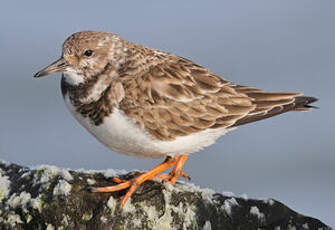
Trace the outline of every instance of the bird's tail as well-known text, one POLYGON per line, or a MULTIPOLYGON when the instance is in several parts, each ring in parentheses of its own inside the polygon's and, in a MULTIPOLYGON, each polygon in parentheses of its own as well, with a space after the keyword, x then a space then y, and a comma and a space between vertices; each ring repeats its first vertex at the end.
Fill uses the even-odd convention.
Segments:
POLYGON ((315 106, 311 106, 310 104, 316 102, 318 99, 314 97, 304 96, 297 96, 299 97, 295 97, 295 101, 294 102, 295 106, 293 110, 296 111, 308 111, 312 109, 313 108, 319 108, 315 106))
POLYGON ((300 96, 300 93, 275 93, 260 91, 253 91, 247 88, 241 87, 240 90, 245 92, 248 96, 254 98, 254 103, 256 106, 255 110, 251 112, 246 116, 238 120, 233 126, 234 127, 260 120, 261 120, 277 115, 290 111, 308 111, 313 108, 318 108, 310 105, 310 104, 317 101, 318 99, 314 97, 304 96, 300 96))

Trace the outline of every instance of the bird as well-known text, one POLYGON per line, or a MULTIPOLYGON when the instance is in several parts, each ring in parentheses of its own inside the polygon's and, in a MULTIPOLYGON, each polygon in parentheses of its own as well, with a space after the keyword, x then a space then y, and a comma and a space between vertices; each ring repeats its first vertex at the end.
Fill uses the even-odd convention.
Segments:
POLYGON ((315 107, 310 105, 318 99, 314 97, 302 96, 301 92, 271 92, 247 86, 236 84, 225 79, 206 68, 190 60, 170 53, 140 45, 126 40, 117 34, 103 31, 81 31, 73 34, 67 38, 63 44, 61 57, 56 61, 35 74, 35 78, 57 73, 62 73, 61 82, 61 89, 65 104, 77 121, 83 126, 98 140, 115 152, 137 157, 150 158, 166 158, 163 162, 147 172, 139 173, 134 178, 127 180, 113 177, 114 185, 90 188, 92 192, 112 192, 129 189, 120 201, 120 207, 124 205, 138 187, 145 181, 159 178, 174 185, 180 177, 189 177, 182 169, 189 155, 215 143, 219 137, 242 125, 261 120, 290 111, 308 111, 315 107), (160 174, 171 168, 171 172, 166 174, 160 174))

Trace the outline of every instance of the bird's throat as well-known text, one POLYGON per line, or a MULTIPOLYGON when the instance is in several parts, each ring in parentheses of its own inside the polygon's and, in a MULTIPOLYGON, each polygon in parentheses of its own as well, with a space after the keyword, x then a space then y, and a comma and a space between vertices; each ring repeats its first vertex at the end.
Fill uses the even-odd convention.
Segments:
POLYGON ((65 81, 69 84, 73 86, 76 86, 85 82, 85 80, 84 76, 78 75, 76 72, 72 71, 67 71, 63 76, 65 81))

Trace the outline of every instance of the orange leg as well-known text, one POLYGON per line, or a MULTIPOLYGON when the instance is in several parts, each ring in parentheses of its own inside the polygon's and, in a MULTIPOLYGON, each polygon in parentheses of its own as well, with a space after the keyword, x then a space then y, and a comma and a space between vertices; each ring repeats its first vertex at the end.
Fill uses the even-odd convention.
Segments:
MULTIPOLYGON (((170 183, 170 180, 172 176, 171 177, 171 173, 167 174, 161 174, 157 175, 152 179, 157 178, 158 178, 165 181, 170 183)), ((120 183, 127 182, 127 180, 121 179, 117 177, 112 177, 111 179, 116 183, 120 183)), ((191 179, 187 174, 181 171, 180 173, 180 177, 183 177, 189 180, 191 179)), ((138 176, 143 174, 142 172, 138 172, 134 175, 138 176)))
MULTIPOLYGON (((177 160, 176 164, 171 173, 167 174, 163 174, 157 175, 153 178, 158 178, 163 180, 172 184, 175 184, 179 177, 183 177, 189 180, 191 179, 186 173, 182 171, 182 168, 186 161, 188 157, 189 156, 183 155, 181 155, 181 156, 177 158, 177 160)), ((112 180, 117 183, 122 183, 127 181, 128 180, 123 180, 116 177, 113 177, 112 180)), ((136 172, 136 177, 144 173, 138 172, 136 172)))
POLYGON ((182 171, 182 168, 186 161, 188 157, 188 155, 180 155, 176 163, 174 168, 173 169, 170 174, 157 175, 156 177, 157 177, 166 181, 170 182, 171 184, 175 184, 178 179, 180 176, 184 177, 188 179, 190 179, 188 175, 182 171))
POLYGON ((165 161, 154 168, 128 181, 126 181, 116 178, 112 179, 116 182, 119 183, 118 185, 103 187, 92 188, 91 191, 94 192, 110 192, 119 191, 125 189, 129 187, 129 189, 125 196, 121 200, 120 204, 121 208, 125 203, 131 196, 134 192, 142 183, 146 181, 154 178, 157 174, 162 172, 171 167, 176 163, 177 163, 177 158, 179 162, 179 160, 177 156, 173 157, 175 158, 167 157, 165 161))

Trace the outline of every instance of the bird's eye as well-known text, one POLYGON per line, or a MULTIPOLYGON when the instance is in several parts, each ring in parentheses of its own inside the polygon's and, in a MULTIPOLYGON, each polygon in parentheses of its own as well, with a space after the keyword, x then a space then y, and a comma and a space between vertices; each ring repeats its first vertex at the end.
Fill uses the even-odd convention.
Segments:
POLYGON ((84 53, 84 55, 88 57, 92 55, 93 53, 93 51, 91 50, 86 50, 84 53))

